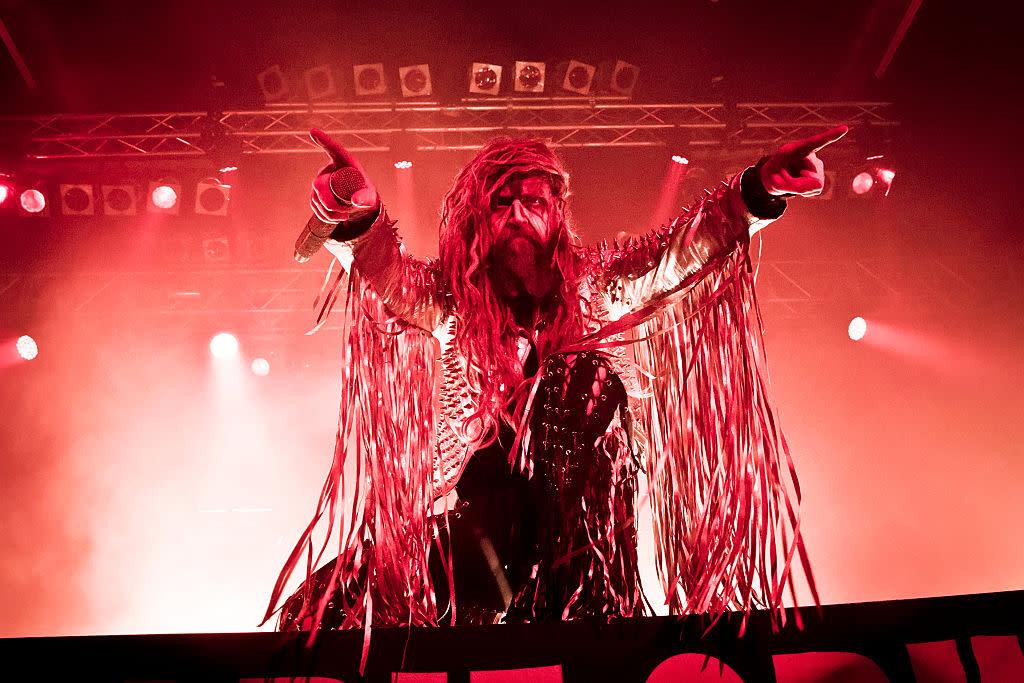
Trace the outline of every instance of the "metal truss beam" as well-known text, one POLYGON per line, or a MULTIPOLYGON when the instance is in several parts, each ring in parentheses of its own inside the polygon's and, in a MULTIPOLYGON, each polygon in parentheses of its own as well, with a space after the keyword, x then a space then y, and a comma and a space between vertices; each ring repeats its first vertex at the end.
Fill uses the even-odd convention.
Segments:
POLYGON ((307 135, 311 127, 326 130, 353 152, 389 151, 401 132, 411 137, 410 143, 422 151, 477 149, 498 134, 543 137, 559 147, 641 147, 688 143, 695 146, 766 146, 843 123, 858 127, 899 125, 889 115, 891 104, 882 102, 722 103, 634 103, 622 98, 496 98, 464 101, 451 107, 434 102, 355 103, 322 103, 305 106, 283 105, 254 111, 133 113, 121 114, 58 114, 0 119, 0 132, 30 159, 148 157, 195 157, 226 150, 244 154, 276 154, 320 152, 307 135))

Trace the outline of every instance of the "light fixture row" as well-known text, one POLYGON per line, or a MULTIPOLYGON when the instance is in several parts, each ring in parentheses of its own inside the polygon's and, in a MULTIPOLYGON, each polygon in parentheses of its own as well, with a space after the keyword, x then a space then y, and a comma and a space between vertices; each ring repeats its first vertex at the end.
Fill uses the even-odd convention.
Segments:
MULTIPOLYGON (((23 184, 14 182, 10 177, 0 174, 0 207, 14 206, 18 215, 30 217, 49 217, 59 204, 61 216, 91 216, 100 213, 107 216, 135 216, 142 202, 149 213, 178 214, 181 206, 182 184, 174 181, 164 180, 149 181, 147 194, 143 197, 140 193, 145 187, 132 183, 116 183, 95 185, 90 183, 57 183, 58 202, 54 202, 48 182, 39 181, 23 184)), ((215 178, 208 178, 198 182, 195 189, 194 212, 200 215, 226 216, 228 212, 231 187, 215 178)))
MULTIPOLYGON (((631 96, 639 75, 639 68, 622 60, 594 65, 575 59, 560 63, 551 70, 555 78, 550 79, 546 62, 516 61, 512 67, 511 90, 515 93, 545 93, 553 81, 563 92, 581 95, 603 93, 621 96, 631 96)), ((357 97, 378 97, 390 94, 390 82, 382 62, 353 65, 352 70, 352 88, 357 97)), ((327 100, 341 96, 336 70, 329 64, 322 64, 303 71, 302 80, 306 97, 311 100, 327 100)), ((399 67, 396 80, 403 98, 428 97, 435 95, 429 63, 399 67)), ((497 96, 502 90, 503 65, 473 61, 468 72, 468 92, 473 95, 497 96)), ((293 94, 291 85, 280 65, 275 64, 256 76, 267 103, 286 101, 293 94)))

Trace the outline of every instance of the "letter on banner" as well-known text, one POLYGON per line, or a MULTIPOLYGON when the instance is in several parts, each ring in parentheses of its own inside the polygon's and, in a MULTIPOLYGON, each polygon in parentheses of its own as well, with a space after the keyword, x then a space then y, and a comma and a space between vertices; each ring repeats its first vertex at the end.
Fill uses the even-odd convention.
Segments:
POLYGON ((718 683, 743 683, 743 679, 732 669, 713 657, 696 653, 684 653, 670 657, 659 664, 648 677, 646 683, 675 683, 679 681, 718 683))
POLYGON ((821 681, 829 681, 835 683, 888 683, 889 680, 878 665, 870 659, 859 654, 844 652, 809 652, 801 653, 774 655, 773 660, 778 683, 817 683, 821 681))

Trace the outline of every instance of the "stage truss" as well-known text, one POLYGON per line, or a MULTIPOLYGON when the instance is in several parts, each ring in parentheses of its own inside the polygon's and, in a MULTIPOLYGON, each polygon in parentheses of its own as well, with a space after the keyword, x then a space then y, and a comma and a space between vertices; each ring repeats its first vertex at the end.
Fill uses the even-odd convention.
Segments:
MULTIPOLYGON (((225 163, 240 155, 323 154, 307 135, 311 128, 323 129, 354 153, 415 149, 423 152, 476 149, 499 134, 543 137, 563 148, 628 148, 690 145, 728 159, 731 152, 745 161, 782 143, 841 124, 851 125, 851 139, 867 142, 878 138, 879 132, 898 126, 888 102, 634 103, 625 98, 502 98, 468 99, 450 106, 432 102, 282 104, 254 111, 42 115, 0 118, 0 131, 7 143, 23 156, 43 163, 47 160, 187 159, 215 156, 225 163)), ((144 272, 49 273, 44 271, 0 273, 0 308, 18 319, 31 315, 43 298, 79 315, 118 316, 125 312, 138 312, 183 326, 222 316, 252 317, 252 325, 268 332, 306 330, 312 320, 311 303, 323 273, 315 267, 296 268, 265 266, 194 264, 180 270, 144 272)), ((835 274, 835 265, 802 264, 773 264, 762 272, 762 300, 787 315, 805 314, 809 304, 835 298, 806 285, 822 273, 835 274)), ((848 282, 874 281, 875 266, 851 260, 848 282)))
POLYGON ((477 149, 499 134, 549 138, 557 147, 640 147, 686 144, 699 147, 768 147, 840 124, 849 124, 854 131, 899 125, 890 115, 890 102, 694 103, 641 104, 621 98, 496 98, 464 101, 449 107, 435 102, 333 103, 276 106, 254 111, 97 114, 58 114, 0 119, 0 130, 30 159, 148 157, 195 157, 211 154, 279 154, 320 152, 307 135, 311 127, 325 130, 353 153, 388 151, 400 144, 422 151, 477 149))

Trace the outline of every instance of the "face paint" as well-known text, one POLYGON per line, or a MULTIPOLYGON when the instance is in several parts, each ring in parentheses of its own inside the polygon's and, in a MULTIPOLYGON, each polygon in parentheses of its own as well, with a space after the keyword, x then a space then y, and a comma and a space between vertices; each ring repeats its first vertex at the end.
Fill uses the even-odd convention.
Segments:
POLYGON ((492 278, 499 290, 511 295, 527 293, 534 298, 541 298, 549 292, 554 281, 553 249, 560 217, 560 208, 546 178, 537 175, 509 179, 492 197, 489 224, 492 231, 493 244, 488 260, 492 278))

